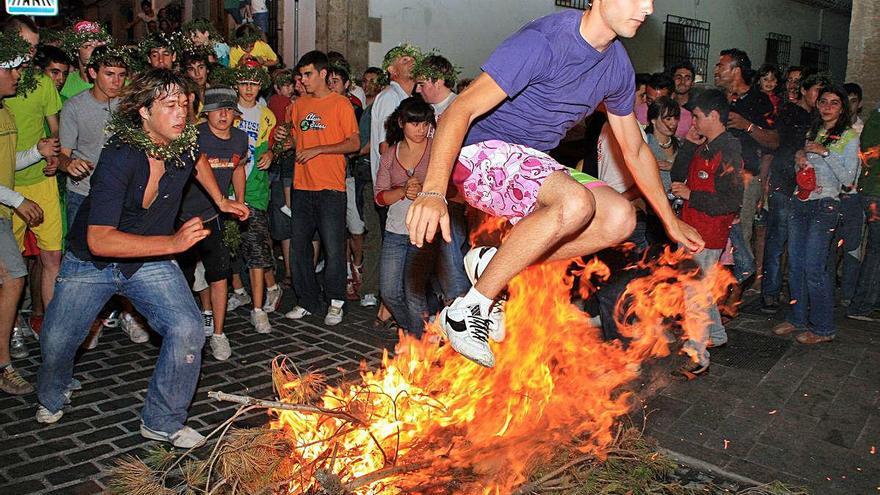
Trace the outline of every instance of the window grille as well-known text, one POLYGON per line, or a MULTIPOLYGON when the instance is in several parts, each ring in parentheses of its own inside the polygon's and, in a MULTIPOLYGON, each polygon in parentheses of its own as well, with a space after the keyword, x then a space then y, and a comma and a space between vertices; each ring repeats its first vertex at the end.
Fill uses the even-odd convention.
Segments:
POLYGON ((820 43, 804 42, 801 47, 801 58, 800 62, 801 66, 813 68, 821 72, 826 72, 829 70, 830 50, 830 46, 820 43))
POLYGON ((695 67, 697 74, 705 78, 708 72, 708 64, 710 29, 710 22, 671 15, 667 15, 665 26, 664 61, 664 66, 667 71, 679 62, 690 61, 695 67))
POLYGON ((590 6, 592 0, 556 0, 554 5, 561 7, 573 8, 583 10, 587 10, 590 6))
POLYGON ((783 72, 790 64, 791 36, 778 33, 770 32, 766 40, 766 46, 765 63, 777 65, 783 72))

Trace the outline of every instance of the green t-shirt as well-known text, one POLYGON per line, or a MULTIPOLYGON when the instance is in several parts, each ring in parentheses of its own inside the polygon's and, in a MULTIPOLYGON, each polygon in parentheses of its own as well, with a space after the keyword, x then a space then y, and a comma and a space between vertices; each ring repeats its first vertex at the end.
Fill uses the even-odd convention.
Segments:
MULTIPOLYGON (((4 103, 13 115, 18 133, 18 137, 16 151, 28 150, 48 135, 44 126, 45 117, 58 114, 62 105, 60 96, 52 80, 43 74, 38 74, 36 88, 24 97, 18 96, 6 99, 4 103)), ((15 185, 32 185, 47 179, 43 172, 46 165, 45 159, 29 167, 15 173, 15 185)))
POLYGON ((60 93, 64 100, 66 100, 84 91, 92 88, 93 84, 83 80, 78 70, 74 70, 69 75, 60 93))
MULTIPOLYGON (((860 139, 860 146, 863 153, 876 152, 880 147, 880 108, 871 113, 864 126, 860 139)), ((871 158, 867 160, 866 170, 859 182, 860 189, 863 194, 874 196, 880 196, 880 158, 875 157, 870 153, 871 158)))

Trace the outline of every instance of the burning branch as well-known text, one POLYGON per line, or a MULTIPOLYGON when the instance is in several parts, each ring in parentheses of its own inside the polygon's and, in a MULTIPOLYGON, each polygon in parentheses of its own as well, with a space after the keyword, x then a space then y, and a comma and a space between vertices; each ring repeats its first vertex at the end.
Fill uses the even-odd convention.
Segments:
POLYGON ((294 404, 283 402, 259 399, 251 397, 220 392, 210 391, 207 396, 216 400, 236 403, 251 406, 270 409, 294 411, 307 413, 320 414, 345 420, 358 425, 364 425, 363 421, 345 412, 315 406, 300 404, 294 404))

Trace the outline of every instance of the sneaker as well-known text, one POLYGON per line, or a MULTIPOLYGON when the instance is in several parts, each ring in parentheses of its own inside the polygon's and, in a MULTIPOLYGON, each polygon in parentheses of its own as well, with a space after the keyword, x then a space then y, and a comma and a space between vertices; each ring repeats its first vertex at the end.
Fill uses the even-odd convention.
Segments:
POLYGON ((24 332, 17 325, 13 330, 9 350, 10 356, 15 359, 20 359, 28 356, 29 352, 24 341, 24 332))
POLYGON ((14 369, 12 365, 8 365, 0 371, 0 390, 12 395, 22 395, 30 393, 34 391, 34 387, 20 376, 21 375, 14 369))
POLYGON ((320 273, 324 270, 325 264, 325 263, 324 259, 321 259, 317 264, 315 268, 315 273, 320 273))
POLYGON ((113 310, 103 321, 103 326, 107 328, 115 328, 119 326, 120 320, 119 315, 119 311, 113 310))
POLYGON ((261 309, 253 309, 250 314, 251 321, 257 333, 263 334, 271 332, 272 327, 269 321, 268 314, 261 309))
POLYGON ((29 322, 29 318, 24 317, 21 313, 17 316, 16 323, 14 328, 20 330, 23 337, 29 337, 39 341, 39 336, 32 327, 29 322))
POLYGON ((167 433, 153 430, 142 424, 140 430, 141 435, 145 438, 155 440, 171 443, 174 447, 188 449, 202 445, 206 441, 205 437, 193 429, 185 426, 176 432, 172 433, 167 433))
POLYGON ((82 346, 84 349, 89 350, 95 349, 97 346, 104 327, 103 320, 98 319, 93 322, 85 341, 82 346))
POLYGON ((131 313, 124 313, 122 318, 120 320, 120 325, 122 329, 129 337, 132 342, 137 343, 144 343, 149 341, 149 334, 137 319, 131 313))
POLYGON ((360 305, 363 307, 373 307, 378 306, 378 299, 376 295, 372 293, 368 293, 363 296, 360 301, 360 305))
POLYGON ((231 355, 231 348, 228 339, 225 334, 212 334, 210 338, 210 346, 213 357, 219 361, 226 361, 231 355))
POLYGON ((504 311, 507 300, 506 296, 501 296, 491 306, 489 314, 489 319, 491 320, 492 324, 489 331, 489 338, 493 341, 499 343, 505 339, 506 333, 504 319, 504 311))
POLYGON ((481 315, 479 304, 472 304, 464 307, 460 302, 464 299, 459 297, 449 306, 443 308, 438 318, 439 327, 450 344, 454 349, 465 357, 485 367, 494 367, 495 358, 488 344, 489 333, 492 323, 490 319, 481 315))
POLYGON ((280 286, 279 286, 274 289, 268 289, 266 294, 266 300, 263 306, 263 311, 267 313, 271 313, 276 310, 281 300, 283 292, 280 286))
POLYGON ((214 331, 214 320, 213 313, 206 312, 202 312, 203 323, 203 327, 205 336, 209 336, 213 335, 214 331))
POLYGON ((464 265, 465 271, 472 285, 474 285, 497 252, 497 248, 482 246, 471 249, 464 257, 464 265))
POLYGON ((287 312, 284 316, 289 319, 298 320, 311 315, 312 313, 304 308, 300 306, 295 306, 291 311, 287 312))
POLYGON ((47 424, 52 424, 57 422, 63 415, 63 410, 60 410, 54 413, 52 413, 42 405, 39 405, 36 413, 35 418, 38 423, 47 424))
POLYGON ((233 311, 238 308, 247 304, 251 303, 252 299, 246 292, 242 294, 233 291, 231 295, 228 300, 227 311, 233 311))
POLYGON ((343 311, 343 301, 335 300, 331 300, 331 304, 326 314, 324 321, 325 325, 334 326, 342 322, 344 312, 343 311))

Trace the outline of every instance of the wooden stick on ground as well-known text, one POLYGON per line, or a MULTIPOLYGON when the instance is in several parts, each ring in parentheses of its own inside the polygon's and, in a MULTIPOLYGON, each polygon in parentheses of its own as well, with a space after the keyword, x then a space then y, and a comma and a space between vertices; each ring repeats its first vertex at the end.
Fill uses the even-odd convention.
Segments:
POLYGON ((282 410, 287 410, 310 413, 320 414, 346 420, 359 425, 364 425, 361 420, 347 413, 341 411, 328 409, 316 406, 301 404, 295 404, 254 398, 252 397, 221 392, 211 391, 208 396, 216 400, 230 402, 258 407, 282 410))

